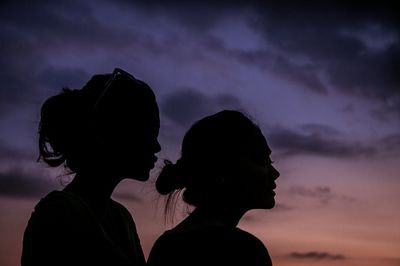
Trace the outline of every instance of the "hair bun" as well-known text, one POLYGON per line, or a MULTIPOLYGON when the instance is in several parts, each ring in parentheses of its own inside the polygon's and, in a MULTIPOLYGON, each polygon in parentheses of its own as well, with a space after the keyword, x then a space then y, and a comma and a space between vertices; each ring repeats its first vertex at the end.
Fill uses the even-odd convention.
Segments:
POLYGON ((165 160, 164 163, 165 164, 163 168, 156 181, 156 188, 159 193, 163 195, 169 194, 171 192, 178 189, 182 189, 184 186, 183 179, 181 173, 181 168, 179 159, 176 164, 173 164, 170 160, 165 160))
POLYGON ((58 94, 47 99, 43 104, 41 110, 41 117, 39 127, 39 144, 40 158, 50 166, 55 167, 64 163, 66 159, 67 154, 70 153, 71 149, 77 142, 77 133, 81 131, 81 120, 82 114, 80 106, 80 90, 72 90, 65 88, 58 94))

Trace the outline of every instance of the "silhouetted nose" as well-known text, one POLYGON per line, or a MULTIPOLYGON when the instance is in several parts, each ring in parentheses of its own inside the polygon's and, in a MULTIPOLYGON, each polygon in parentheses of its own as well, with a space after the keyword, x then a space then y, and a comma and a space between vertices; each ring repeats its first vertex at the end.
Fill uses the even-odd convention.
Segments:
POLYGON ((157 140, 155 144, 155 149, 154 153, 157 153, 161 151, 161 146, 159 142, 157 140))
POLYGON ((280 176, 280 172, 274 167, 272 165, 273 171, 274 180, 275 180, 280 176))

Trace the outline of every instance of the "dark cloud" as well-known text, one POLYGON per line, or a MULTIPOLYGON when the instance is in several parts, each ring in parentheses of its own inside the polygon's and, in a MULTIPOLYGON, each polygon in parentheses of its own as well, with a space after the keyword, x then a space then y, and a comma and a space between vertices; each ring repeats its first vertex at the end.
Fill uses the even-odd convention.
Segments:
POLYGON ((314 65, 307 64, 307 65, 298 64, 291 62, 286 58, 282 56, 276 56, 274 63, 271 67, 271 70, 276 73, 279 74, 287 79, 297 83, 304 86, 304 87, 317 93, 321 93, 323 94, 327 92, 326 84, 325 86, 318 74, 318 67, 314 65))
POLYGON ((185 89, 181 89, 164 97, 161 101, 160 106, 163 115, 175 123, 183 127, 186 127, 205 116, 224 109, 240 109, 241 107, 240 100, 235 96, 227 94, 220 94, 213 97, 205 95, 194 89, 187 88, 185 89))
POLYGON ((389 154, 400 154, 400 134, 394 134, 386 136, 384 138, 380 139, 378 143, 379 147, 378 147, 381 151, 382 153, 389 154))
POLYGON ((178 1, 140 1, 135 3, 149 12, 155 12, 169 17, 203 36, 221 20, 234 15, 246 19, 249 26, 262 36, 265 42, 265 48, 253 51, 245 51, 226 48, 223 42, 214 46, 215 51, 240 61, 280 75, 285 78, 318 93, 328 93, 328 87, 343 94, 365 97, 379 102, 382 110, 400 114, 400 76, 397 71, 400 67, 400 11, 394 2, 384 1, 367 2, 363 1, 333 2, 308 1, 306 5, 289 1, 269 2, 251 1, 220 1, 216 2, 192 1, 185 3, 178 1))
POLYGON ((166 96, 161 102, 161 110, 164 115, 171 120, 182 126, 186 126, 192 123, 206 114, 212 109, 212 104, 209 98, 197 91, 189 89, 184 89, 174 93, 166 96))
MULTIPOLYGON (((76 49, 89 52, 112 51, 116 54, 124 52, 127 48, 147 51, 155 55, 166 52, 174 43, 165 44, 156 39, 150 34, 144 34, 137 25, 122 25, 118 27, 102 13, 107 5, 114 11, 132 9, 132 18, 140 14, 145 16, 166 17, 179 23, 204 39, 208 39, 208 31, 224 18, 235 15, 241 15, 239 19, 245 19, 250 27, 264 38, 265 47, 252 51, 245 51, 237 49, 228 49, 222 41, 215 41, 211 44, 200 43, 203 47, 222 54, 228 58, 235 58, 241 62, 279 75, 318 93, 327 93, 330 85, 340 92, 351 95, 363 96, 380 102, 382 110, 400 113, 400 78, 397 74, 400 65, 400 38, 398 8, 386 1, 371 3, 359 1, 323 3, 311 1, 307 5, 283 1, 271 3, 263 1, 188 1, 106 1, 95 4, 91 2, 74 0, 64 3, 43 0, 33 3, 22 1, 3 1, 0 13, 0 38, 2 42, 2 56, 0 60, 0 71, 4 74, 0 77, 1 109, 11 108, 13 102, 31 98, 43 77, 40 69, 46 69, 48 59, 47 54, 56 53, 67 48, 70 52, 76 49)), ((62 82, 71 75, 80 80, 85 74, 80 70, 66 69, 68 73, 60 78, 62 82)), ((59 85, 53 80, 48 80, 49 86, 59 85)))
POLYGON ((56 187, 56 180, 51 181, 42 176, 40 176, 16 169, 14 169, 6 172, 0 173, 0 195, 9 197, 30 198, 37 198, 44 195, 56 187))
POLYGON ((248 65, 257 67, 264 71, 269 71, 280 76, 281 77, 294 82, 303 87, 320 94, 325 94, 327 91, 326 85, 324 85, 319 76, 317 71, 317 67, 309 64, 307 65, 301 65, 301 64, 292 62, 283 56, 266 50, 252 51, 242 51, 237 49, 228 51, 227 52, 239 61, 248 65))
POLYGON ((37 156, 34 152, 26 150, 20 150, 4 143, 0 142, 0 163, 1 167, 0 172, 0 195, 9 197, 36 198, 42 196, 52 189, 56 188, 60 183, 60 179, 54 178, 53 180, 49 179, 46 172, 31 168, 31 166, 36 163, 37 156))
POLYGON ((241 104, 239 98, 229 94, 219 94, 215 96, 215 101, 217 105, 227 109, 231 108, 233 109, 242 107, 241 106, 241 104))
MULTIPOLYGON (((327 10, 312 5, 308 8, 290 9, 282 8, 279 13, 275 8, 252 24, 258 32, 262 32, 266 41, 277 49, 283 59, 274 69, 284 76, 317 92, 325 92, 326 88, 320 77, 322 73, 336 91, 349 95, 360 96, 379 101, 383 110, 400 112, 400 77, 397 73, 400 68, 400 23, 389 20, 377 11, 380 14, 375 14, 370 10, 361 9, 358 13, 356 9, 337 7, 327 10), (379 49, 373 49, 369 47, 380 38, 390 38, 386 36, 393 36, 391 41, 379 49), (302 63, 298 63, 292 58, 301 58, 302 63), (370 39, 362 39, 363 35, 371 35, 370 39), (287 15, 278 14, 288 11, 287 15)), ((385 8, 389 17, 392 11, 385 8)))
POLYGON ((54 21, 60 19, 56 14, 50 15, 47 1, 42 4, 16 3, 4 3, 0 13, 0 37, 2 44, 2 48, 0 60, 0 70, 2 74, 0 78, 0 108, 1 115, 5 115, 7 110, 16 108, 20 104, 33 101, 37 101, 40 94, 37 93, 42 89, 38 75, 43 66, 47 65, 46 58, 46 51, 52 46, 48 32, 52 28, 54 32, 52 38, 62 41, 59 35, 62 31, 57 31, 57 25, 63 23, 54 21))
MULTIPOLYGON (((242 0, 232 1, 202 1, 198 0, 192 1, 186 1, 174 0, 170 1, 154 0, 141 1, 139 0, 134 1, 126 0, 118 0, 119 3, 125 7, 136 9, 136 8, 140 8, 154 16, 160 15, 165 16, 166 15, 191 30, 194 30, 200 32, 204 32, 215 26, 219 19, 225 15, 240 8, 248 8, 248 3, 242 0)), ((256 0, 251 2, 257 2, 256 0)))
POLYGON ((325 94, 328 90, 319 77, 317 67, 311 64, 304 64, 296 63, 278 53, 267 48, 256 50, 245 51, 240 49, 236 49, 228 48, 224 42, 216 37, 208 36, 208 38, 204 38, 201 44, 210 51, 212 51, 220 54, 227 58, 232 58, 248 66, 258 68, 264 71, 268 71, 288 80, 295 82, 301 86, 320 94, 325 94))
POLYGON ((20 161, 36 159, 34 152, 26 150, 21 150, 14 148, 7 144, 0 141, 0 162, 6 163, 7 162, 20 162, 20 161))
POLYGON ((61 91, 61 89, 67 87, 67 88, 76 89, 81 88, 89 79, 91 75, 81 68, 59 68, 48 66, 42 70, 38 75, 38 80, 43 86, 47 88, 58 89, 61 91))
POLYGON ((15 103, 23 102, 35 97, 35 91, 36 87, 34 75, 34 69, 43 63, 43 58, 38 51, 31 46, 23 34, 14 32, 8 29, 4 29, 4 31, 0 25, 0 39, 2 43, 2 49, 0 59, 0 70, 2 74, 0 76, 0 115, 4 115, 9 108, 16 108, 15 103))
MULTIPOLYGON (((262 32, 266 41, 277 49, 288 63, 286 65, 296 69, 300 73, 308 69, 309 81, 313 75, 317 81, 322 72, 336 91, 346 94, 360 96, 380 101, 383 109, 393 111, 400 111, 400 77, 397 73, 400 68, 400 25, 395 6, 377 3, 372 5, 359 2, 351 4, 314 4, 288 7, 280 6, 265 10, 265 15, 257 17, 251 24, 256 31, 262 32), (304 64, 295 64, 291 58, 301 58, 304 64), (377 42, 381 42, 380 48, 372 48, 377 42), (388 99, 393 102, 391 107, 388 103, 388 99)), ((309 87, 321 92, 317 84, 308 83, 309 87)), ((282 69, 282 76, 287 72, 290 76, 293 71, 282 69)), ((301 78, 295 78, 298 82, 306 85, 301 78)))
MULTIPOLYGON (((344 75, 331 75, 334 81, 340 77, 353 77, 357 73, 362 73, 364 69, 377 70, 384 65, 388 66, 388 70, 395 70, 394 62, 399 63, 397 46, 400 36, 396 36, 399 32, 398 8, 386 2, 372 4, 350 1, 350 4, 340 3, 321 3, 313 2, 308 5, 296 4, 288 6, 278 4, 261 11, 267 11, 264 15, 257 18, 251 25, 263 33, 266 39, 292 56, 303 56, 321 67, 325 67, 332 74, 334 69, 344 75), (377 37, 382 37, 378 34, 394 33, 392 43, 390 43, 380 51, 370 51, 368 47, 369 43, 359 35, 370 33, 362 31, 367 31, 374 25, 378 25, 377 37), (374 65, 364 63, 381 62, 374 65)), ((380 71, 374 76, 375 80, 382 78, 382 82, 388 82, 387 78, 391 77, 395 84, 399 85, 399 79, 391 73, 384 77, 380 71)), ((366 80, 373 81, 372 77, 364 76, 363 80, 361 75, 354 82, 362 84, 367 84, 366 80)), ((349 85, 356 85, 349 82, 349 85)))
MULTIPOLYGON (((52 1, 41 0, 34 3, 23 1, 4 1, 0 10, 0 38, 2 45, 0 61, 0 95, 0 115, 4 115, 10 110, 18 110, 18 106, 22 104, 40 102, 46 91, 53 91, 59 89, 63 86, 80 87, 89 76, 84 69, 85 62, 80 65, 72 67, 57 67, 53 65, 51 56, 68 55, 64 59, 68 66, 69 55, 76 56, 82 54, 91 57, 105 51, 112 51, 114 56, 123 53, 128 49, 139 47, 152 53, 158 53, 160 48, 150 35, 141 34, 132 27, 124 26, 116 27, 109 21, 102 16, 100 7, 88 1, 70 1, 63 3, 56 3, 52 1)), ((62 66, 64 62, 60 61, 56 63, 62 66)))
POLYGON ((347 259, 347 257, 341 254, 333 254, 326 252, 325 252, 312 251, 303 253, 299 252, 293 252, 289 254, 289 258, 290 257, 298 259, 307 259, 326 260, 343 260, 347 259))
POLYGON ((60 3, 56 3, 52 1, 41 0, 34 3, 25 2, 18 2, 5 5, 2 9, 1 16, 2 28, 14 32, 27 41, 27 48, 30 46, 35 49, 48 49, 55 52, 58 48, 67 46, 71 48, 77 47, 82 48, 99 49, 107 47, 112 48, 117 47, 121 48, 129 45, 130 41, 136 37, 130 34, 123 28, 113 28, 111 22, 98 18, 96 12, 101 6, 97 6, 89 1, 80 1, 76 0, 60 3))
POLYGON ((322 136, 332 136, 332 137, 336 136, 341 135, 341 132, 336 129, 332 127, 327 125, 311 123, 312 124, 305 124, 300 126, 300 129, 306 133, 307 134, 322 136))
POLYGON ((336 135, 335 129, 330 129, 323 126, 319 127, 315 125, 309 125, 302 129, 306 129, 309 132, 302 133, 279 126, 272 129, 268 135, 268 139, 272 147, 279 153, 283 155, 310 154, 315 155, 339 157, 347 157, 370 156, 375 155, 377 151, 376 148, 367 146, 357 143, 348 143, 332 137, 332 134, 336 135))
POLYGON ((298 127, 298 130, 293 130, 279 126, 269 129, 268 139, 270 144, 277 156, 285 156, 305 154, 342 158, 357 157, 370 157, 388 155, 392 156, 400 154, 400 134, 391 134, 378 139, 372 140, 367 144, 355 141, 352 142, 343 140, 347 137, 341 132, 331 126, 320 124, 303 124, 298 127))

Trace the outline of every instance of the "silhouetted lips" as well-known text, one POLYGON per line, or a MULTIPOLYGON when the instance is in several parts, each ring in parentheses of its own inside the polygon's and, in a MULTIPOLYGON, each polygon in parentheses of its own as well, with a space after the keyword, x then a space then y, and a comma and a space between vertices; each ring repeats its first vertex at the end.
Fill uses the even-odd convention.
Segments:
POLYGON ((276 186, 277 187, 275 183, 274 183, 272 187, 271 188, 271 192, 275 197, 276 194, 274 190, 275 188, 276 190, 276 186))
POLYGON ((149 165, 152 169, 154 167, 156 162, 157 162, 158 158, 156 156, 152 156, 151 160, 149 160, 149 165))

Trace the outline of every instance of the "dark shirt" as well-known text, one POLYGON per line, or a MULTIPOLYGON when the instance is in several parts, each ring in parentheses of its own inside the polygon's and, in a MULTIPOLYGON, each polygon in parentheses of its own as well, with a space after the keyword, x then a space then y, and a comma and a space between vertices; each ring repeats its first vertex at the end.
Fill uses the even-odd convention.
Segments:
POLYGON ((116 201, 110 199, 104 218, 100 220, 82 199, 70 192, 52 191, 37 204, 25 230, 23 242, 23 247, 21 261, 21 266, 42 265, 97 265, 130 266, 142 266, 146 264, 133 219, 127 209, 116 201))
POLYGON ((219 225, 208 225, 193 230, 182 232, 175 232, 172 230, 167 231, 158 238, 153 247, 149 255, 147 265, 153 266, 164 265, 226 265, 271 266, 272 264, 268 251, 262 242, 253 235, 238 228, 219 225))

